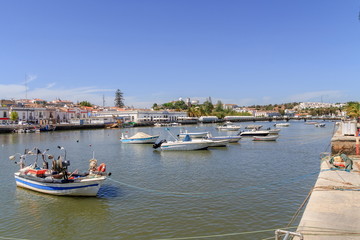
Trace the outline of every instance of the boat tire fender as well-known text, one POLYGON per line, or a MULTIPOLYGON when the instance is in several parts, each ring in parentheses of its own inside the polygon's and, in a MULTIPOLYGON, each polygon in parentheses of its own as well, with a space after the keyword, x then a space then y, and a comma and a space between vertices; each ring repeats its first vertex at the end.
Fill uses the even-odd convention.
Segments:
POLYGON ((98 170, 97 168, 98 172, 105 172, 106 170, 106 164, 105 163, 101 163, 98 168, 98 170))

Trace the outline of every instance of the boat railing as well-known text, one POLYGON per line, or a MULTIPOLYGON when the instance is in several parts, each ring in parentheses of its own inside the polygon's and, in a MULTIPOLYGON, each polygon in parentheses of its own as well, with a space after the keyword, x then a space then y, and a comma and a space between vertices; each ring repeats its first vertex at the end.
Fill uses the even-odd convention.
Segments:
POLYGON ((279 229, 275 231, 275 240, 290 240, 294 238, 292 237, 298 237, 299 239, 300 240, 304 240, 304 238, 302 234, 301 233, 293 232, 279 229))

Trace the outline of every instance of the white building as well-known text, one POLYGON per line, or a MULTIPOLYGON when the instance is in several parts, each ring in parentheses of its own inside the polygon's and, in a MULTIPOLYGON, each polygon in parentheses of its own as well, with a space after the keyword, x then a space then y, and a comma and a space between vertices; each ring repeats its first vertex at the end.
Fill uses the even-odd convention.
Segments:
POLYGON ((187 112, 160 111, 138 110, 128 110, 130 111, 124 110, 126 111, 106 111, 96 112, 92 114, 92 117, 111 117, 115 119, 121 119, 125 122, 134 122, 138 123, 153 122, 175 122, 180 118, 187 117, 187 112))
POLYGON ((204 123, 217 122, 219 120, 217 116, 201 116, 199 119, 199 121, 204 123))

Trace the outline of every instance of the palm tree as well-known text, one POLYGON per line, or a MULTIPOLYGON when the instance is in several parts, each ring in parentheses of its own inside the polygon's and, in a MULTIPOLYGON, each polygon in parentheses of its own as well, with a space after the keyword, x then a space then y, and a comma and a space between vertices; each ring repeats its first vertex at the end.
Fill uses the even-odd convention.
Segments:
POLYGON ((360 114, 360 103, 358 102, 348 102, 346 106, 345 105, 345 109, 346 111, 348 116, 357 120, 359 120, 360 114))

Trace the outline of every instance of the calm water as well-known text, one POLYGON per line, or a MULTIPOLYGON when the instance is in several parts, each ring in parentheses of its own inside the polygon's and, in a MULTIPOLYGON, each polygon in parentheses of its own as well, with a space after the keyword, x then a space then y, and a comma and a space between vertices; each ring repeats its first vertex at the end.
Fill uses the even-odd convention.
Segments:
MULTIPOLYGON (((129 136, 141 130, 150 134, 161 134, 161 138, 170 138, 164 128, 141 128, 71 131, 35 134, 0 134, 0 192, 0 238, 25 239, 165 239, 215 235, 222 235, 280 228, 286 227, 314 184, 319 170, 319 156, 321 152, 330 151, 330 140, 334 130, 334 123, 327 122, 325 129, 293 121, 290 126, 281 130, 280 136, 276 142, 253 142, 251 138, 244 138, 237 144, 232 144, 227 147, 208 150, 183 152, 158 152, 153 150, 151 145, 126 145, 119 142, 121 131, 128 131, 129 136), (50 196, 16 187, 13 173, 19 168, 7 157, 28 148, 38 147, 42 149, 49 148, 51 153, 58 155, 57 145, 66 147, 68 158, 71 162, 70 170, 86 171, 94 150, 98 162, 105 162, 112 175, 105 183, 101 189, 98 197, 91 198, 50 196)), ((257 233, 216 237, 210 239, 264 239, 274 236, 274 230, 257 233)), ((211 131, 215 135, 220 134, 215 129, 215 125, 201 125, 174 127, 170 128, 173 134, 178 134, 182 127, 192 131, 211 131)), ((272 126, 274 123, 260 122, 265 127, 272 126)), ((241 123, 245 126, 255 123, 241 123)))

